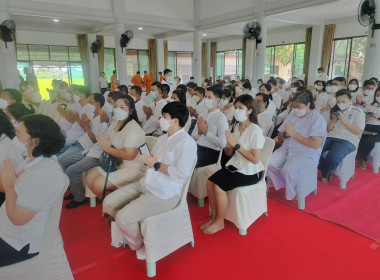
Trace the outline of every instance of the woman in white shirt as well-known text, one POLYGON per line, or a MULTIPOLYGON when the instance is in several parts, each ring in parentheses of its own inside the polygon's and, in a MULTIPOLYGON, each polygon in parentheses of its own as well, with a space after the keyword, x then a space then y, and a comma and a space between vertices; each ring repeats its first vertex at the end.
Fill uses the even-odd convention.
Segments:
POLYGON ((271 89, 272 89, 270 84, 262 84, 259 89, 259 92, 265 94, 267 94, 269 97, 269 103, 266 109, 271 116, 274 116, 276 113, 277 109, 275 103, 274 103, 272 95, 270 93, 271 89))
MULTIPOLYGON (((99 134, 97 140, 103 151, 115 157, 119 160, 116 171, 110 173, 106 189, 109 192, 138 180, 144 176, 146 168, 139 160, 137 156, 139 152, 138 148, 145 143, 145 134, 139 124, 137 115, 132 97, 128 95, 121 95, 116 101, 114 107, 114 121, 109 127, 106 135, 99 134)), ((97 196, 100 200, 102 197, 107 172, 100 167, 96 167, 87 175, 86 182, 88 186, 97 196)))
POLYGON ((222 90, 222 98, 220 102, 221 106, 219 109, 222 113, 224 113, 227 119, 229 126, 233 123, 232 122, 234 114, 234 108, 232 95, 230 90, 226 88, 222 90))
POLYGON ((351 79, 349 82, 348 86, 348 90, 350 91, 352 98, 352 103, 355 104, 356 104, 356 100, 356 96, 360 94, 361 95, 363 90, 359 89, 359 81, 356 79, 351 79))
POLYGON ((359 160, 359 168, 365 170, 366 166, 367 157, 374 147, 376 143, 380 142, 380 88, 378 88, 375 93, 374 100, 366 109, 367 121, 365 128, 365 132, 370 132, 362 135, 359 143, 357 156, 357 160, 359 160), (374 132, 377 135, 373 135, 374 132))
POLYGON ((257 112, 258 124, 263 131, 264 136, 266 136, 271 137, 268 134, 270 130, 273 125, 273 116, 270 115, 266 110, 267 107, 269 102, 269 96, 265 94, 259 92, 256 96, 255 100, 257 105, 257 112))
POLYGON ((234 122, 230 131, 226 131, 226 136, 228 144, 224 150, 227 155, 231 157, 224 168, 218 171, 210 177, 206 184, 212 215, 210 221, 202 225, 201 228, 205 234, 212 234, 224 228, 224 220, 228 203, 227 191, 239 187, 252 185, 257 183, 262 179, 264 172, 264 166, 260 160, 261 156, 261 151, 264 147, 265 139, 262 130, 257 124, 257 118, 254 106, 254 99, 249 95, 242 95, 236 99, 235 103, 234 122))
MULTIPOLYGON (((27 117, 17 126, 16 133, 19 142, 23 143, 28 150, 28 157, 22 164, 22 172, 19 167, 16 171, 11 159, 6 159, 0 166, 0 175, 7 199, 0 209, 0 267, 20 262, 38 255, 43 239, 47 222, 57 200, 65 188, 65 176, 59 164, 52 156, 58 153, 65 143, 65 138, 59 127, 51 118, 41 115, 32 115, 27 117)), ((29 279, 33 279, 32 274, 29 279)))

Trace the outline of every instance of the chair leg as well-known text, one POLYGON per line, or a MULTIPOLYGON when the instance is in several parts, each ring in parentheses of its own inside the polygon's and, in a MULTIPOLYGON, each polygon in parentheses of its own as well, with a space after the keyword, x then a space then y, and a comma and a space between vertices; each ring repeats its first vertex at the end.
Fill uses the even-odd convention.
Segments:
POLYGON ((245 236, 243 235, 247 235, 247 229, 239 229, 239 234, 245 236))
POLYGON ((313 192, 314 195, 317 195, 317 190, 316 188, 313 192))
POLYGON ((195 246, 194 241, 193 239, 190 243, 191 247, 194 248, 194 244, 195 246))
POLYGON ((147 274, 148 277, 152 277, 156 276, 156 263, 154 262, 152 263, 146 262, 147 274))
POLYGON ((346 189, 347 185, 345 184, 348 182, 345 182, 341 181, 340 184, 340 188, 342 189, 346 189))
POLYGON ((198 198, 198 206, 200 207, 204 207, 204 198, 198 198))
POLYGON ((90 207, 96 207, 96 197, 90 197, 90 207))
POLYGON ((305 198, 298 198, 298 209, 303 210, 305 209, 305 198))
POLYGON ((373 169, 373 173, 378 174, 379 172, 379 167, 375 167, 374 165, 373 169))

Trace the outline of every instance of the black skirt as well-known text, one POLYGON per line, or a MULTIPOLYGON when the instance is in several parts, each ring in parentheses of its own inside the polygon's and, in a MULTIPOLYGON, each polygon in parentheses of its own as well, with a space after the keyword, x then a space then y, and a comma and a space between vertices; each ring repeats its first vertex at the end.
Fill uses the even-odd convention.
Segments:
POLYGON ((227 191, 232 190, 238 187, 253 185, 257 183, 262 179, 264 172, 264 171, 251 175, 247 175, 237 172, 231 172, 225 168, 222 168, 211 176, 209 180, 220 187, 223 191, 227 191))

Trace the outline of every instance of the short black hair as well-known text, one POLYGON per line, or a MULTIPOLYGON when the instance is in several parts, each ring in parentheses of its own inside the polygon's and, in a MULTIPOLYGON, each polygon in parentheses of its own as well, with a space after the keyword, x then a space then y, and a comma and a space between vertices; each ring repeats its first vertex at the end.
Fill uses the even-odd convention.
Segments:
POLYGON ((318 71, 324 71, 324 67, 320 67, 319 66, 318 71))
POLYGON ((76 91, 77 90, 80 94, 84 94, 86 97, 87 98, 89 97, 90 93, 90 91, 88 87, 86 86, 81 85, 77 85, 76 91))
POLYGON ((303 86, 305 85, 305 81, 300 79, 296 80, 303 86))
POLYGON ((15 89, 7 88, 8 89, 4 89, 3 92, 9 92, 10 96, 10 99, 15 100, 15 103, 21 103, 22 101, 22 94, 19 90, 15 89))
POLYGON ((126 93, 124 94, 128 94, 128 87, 125 85, 121 85, 116 88, 121 92, 126 93))
POLYGON ((275 79, 271 79, 267 81, 267 83, 273 85, 273 86, 277 86, 277 81, 275 79))
POLYGON ((232 94, 230 90, 227 88, 223 89, 222 90, 222 97, 230 98, 231 97, 230 103, 231 102, 233 102, 232 94))
POLYGON ((348 91, 350 90, 343 89, 341 90, 339 90, 336 94, 336 98, 340 96, 346 95, 351 101, 352 97, 352 96, 350 92, 348 91))
POLYGON ((345 85, 346 85, 346 79, 343 77, 336 77, 332 80, 335 81, 337 81, 345 85))
POLYGON ((379 83, 379 79, 375 77, 371 77, 370 80, 373 80, 377 83, 375 84, 379 83))
POLYGON ((169 73, 173 71, 169 69, 165 69, 164 71, 164 75, 168 74, 169 73))
POLYGON ((132 86, 131 89, 132 91, 132 89, 136 91, 137 94, 141 96, 141 93, 142 91, 140 86, 132 86))
POLYGON ((137 71, 136 74, 140 74, 140 71, 137 71))
POLYGON ((259 88, 260 90, 261 87, 265 87, 266 88, 268 92, 270 92, 272 88, 271 84, 265 83, 266 84, 261 84, 259 88))
POLYGON ((108 95, 108 97, 110 97, 115 101, 122 95, 121 93, 117 91, 112 91, 114 92, 110 92, 108 95))
POLYGON ((169 93, 170 91, 170 86, 167 84, 162 84, 163 93, 165 91, 169 93))
POLYGON ((193 82, 189 82, 187 85, 187 87, 194 89, 197 87, 197 84, 193 82))
POLYGON ((103 107, 105 102, 105 99, 103 95, 99 93, 92 93, 94 94, 90 94, 94 96, 94 98, 95 102, 100 104, 100 107, 103 107))
POLYGON ((278 82, 281 84, 285 84, 285 80, 282 78, 278 78, 280 77, 277 78, 275 78, 280 80, 278 82))
POLYGON ((205 89, 202 87, 197 87, 193 90, 199 92, 204 98, 205 95, 205 89))
POLYGON ((163 92, 163 87, 161 83, 157 81, 153 82, 151 86, 156 86, 160 91, 162 95, 163 92))
POLYGON ((176 94, 178 97, 180 103, 186 105, 186 93, 184 91, 180 90, 174 90, 172 94, 176 94))
POLYGON ((162 72, 160 72, 158 73, 162 75, 162 72))
POLYGON ((258 79, 257 82, 261 81, 259 82, 263 83, 263 80, 262 79, 258 79))
POLYGON ((0 110, 0 135, 6 135, 8 138, 13 139, 15 136, 15 129, 13 125, 6 114, 3 110, 0 110))
POLYGON ((308 90, 304 90, 300 92, 299 92, 293 97, 292 101, 294 102, 298 102, 302 104, 306 105, 310 103, 310 108, 311 110, 315 109, 314 98, 312 92, 308 90))
POLYGON ((222 88, 218 86, 213 86, 208 88, 207 87, 207 91, 211 91, 213 94, 215 98, 217 98, 221 99, 222 95, 222 88))
POLYGON ((243 88, 251 90, 252 88, 251 83, 247 82, 244 82, 242 85, 243 88))
POLYGON ((186 106, 180 102, 171 102, 163 107, 162 112, 162 116, 164 113, 168 113, 172 119, 178 119, 180 128, 181 127, 184 127, 189 117, 189 112, 186 106))
POLYGON ((35 113, 35 111, 33 107, 31 105, 28 109, 23 103, 15 103, 13 104, 12 104, 7 107, 7 111, 19 122, 21 121, 22 117, 35 113))
POLYGON ((266 102, 267 103, 265 107, 266 108, 268 107, 270 98, 269 99, 269 95, 262 93, 260 93, 260 92, 256 94, 256 98, 257 96, 261 96, 263 98, 263 102, 266 102))
POLYGON ((65 144, 65 137, 57 123, 49 117, 41 114, 34 115, 29 115, 24 117, 22 121, 28 133, 32 139, 37 138, 39 139, 39 143, 37 147, 35 147, 32 153, 33 157, 37 157, 41 156, 46 157, 50 157, 55 154, 59 153, 65 144))
POLYGON ((376 82, 374 80, 370 79, 369 80, 365 80, 363 84, 363 87, 365 87, 369 85, 372 85, 376 87, 376 82))
POLYGON ((300 83, 296 81, 297 82, 293 82, 292 81, 291 86, 297 87, 295 88, 300 88, 301 86, 301 84, 300 83))
POLYGON ((326 85, 332 85, 333 80, 331 79, 332 80, 328 80, 326 83, 326 85))
POLYGON ((187 91, 187 87, 183 84, 179 84, 176 89, 180 89, 184 91, 185 93, 187 91))
POLYGON ((194 76, 191 76, 190 79, 194 79, 194 76))

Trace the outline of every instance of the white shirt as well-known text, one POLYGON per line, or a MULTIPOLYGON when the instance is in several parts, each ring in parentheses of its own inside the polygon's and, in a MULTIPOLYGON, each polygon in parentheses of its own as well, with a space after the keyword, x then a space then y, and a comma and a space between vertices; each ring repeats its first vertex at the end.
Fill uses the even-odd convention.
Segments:
POLYGON ((2 164, 4 160, 8 158, 12 160, 15 166, 17 166, 23 159, 21 154, 17 152, 17 151, 12 143, 11 139, 4 134, 0 135, 0 164, 2 164))
POLYGON ((207 114, 208 110, 205 105, 205 99, 204 99, 199 103, 197 104, 195 110, 196 108, 196 113, 199 115, 203 114, 207 114))
MULTIPOLYGON (((263 149, 265 142, 265 138, 263 132, 261 128, 255 124, 251 123, 245 130, 241 135, 238 128, 239 124, 237 122, 233 133, 241 147, 249 151, 253 149, 263 149)), ((237 151, 236 151, 232 157, 227 163, 226 166, 232 165, 237 168, 239 172, 245 175, 253 175, 260 172, 264 170, 265 168, 262 162, 260 161, 256 164, 253 163, 245 158, 237 151)))
POLYGON ((277 110, 279 110, 281 106, 281 101, 282 99, 279 93, 278 92, 274 92, 276 93, 272 94, 273 101, 275 104, 277 110))
POLYGON ((318 73, 316 79, 316 80, 323 81, 327 82, 329 79, 328 75, 325 73, 318 73))
POLYGON ((99 77, 100 87, 103 88, 108 88, 107 78, 105 77, 99 77))
POLYGON ((176 195, 181 198, 182 189, 184 184, 191 174, 193 164, 196 160, 197 148, 195 141, 182 129, 169 137, 167 133, 159 137, 153 149, 153 153, 157 156, 159 162, 168 166, 168 175, 165 174, 159 171, 155 171, 154 168, 149 168, 146 172, 146 174, 140 181, 145 188, 161 199, 167 199, 176 195))
MULTIPOLYGON (((75 143, 84 133, 84 131, 82 127, 76 122, 74 122, 71 128, 71 129, 66 132, 66 145, 75 143)), ((80 118, 82 118, 82 115, 85 114, 87 115, 88 119, 92 119, 94 114, 94 112, 89 108, 91 108, 91 104, 87 103, 87 104, 80 108, 79 113, 78 111, 79 117, 80 118)))
POLYGON ((258 124, 262 130, 264 135, 264 136, 268 136, 268 134, 270 130, 273 125, 273 116, 268 113, 267 111, 263 111, 263 112, 258 114, 257 116, 258 120, 258 124))
POLYGON ((189 92, 186 92, 186 106, 188 107, 192 106, 190 107, 196 108, 196 103, 192 97, 189 92))
POLYGON ((18 196, 16 204, 25 208, 37 212, 35 216, 26 224, 22 226, 15 226, 10 220, 6 212, 6 200, 0 209, 0 237, 6 242, 18 251, 22 249, 25 245, 30 244, 29 254, 39 252, 43 240, 47 222, 50 216, 52 210, 58 198, 62 193, 65 187, 65 176, 58 162, 52 158, 38 157, 31 161, 27 159, 23 168, 24 172, 18 179, 15 184, 15 190, 18 196))
POLYGON ((98 142, 97 142, 88 150, 87 155, 85 150, 85 152, 82 153, 85 154, 86 154, 86 157, 90 157, 100 159, 101 155, 102 155, 103 151, 98 142))
POLYGON ((139 101, 135 103, 135 108, 137 113, 138 119, 142 127, 145 124, 146 120, 146 115, 143 109, 143 105, 144 107, 145 105, 141 98, 139 101))
POLYGON ((234 106, 231 106, 229 109, 223 112, 225 115, 227 119, 227 121, 232 121, 232 120, 234 116, 234 106))
MULTIPOLYGON (((62 116, 60 116, 58 123, 61 129, 62 130, 66 133, 71 129, 73 124, 66 119, 62 116)), ((79 112, 81 107, 79 103, 68 103, 66 108, 67 110, 68 111, 79 112)))
MULTIPOLYGON (((99 133, 104 134, 106 131, 108 127, 107 123, 105 122, 102 123, 100 119, 100 115, 98 115, 90 121, 90 128, 96 138, 99 133)), ((85 134, 78 139, 78 141, 84 149, 85 151, 92 147, 94 144, 94 143, 89 136, 87 132, 85 134)))
POLYGON ((143 130, 144 130, 146 134, 150 134, 154 132, 160 128, 159 119, 162 115, 162 109, 167 103, 162 99, 157 102, 151 102, 149 106, 152 110, 153 113, 151 117, 147 120, 143 126, 143 130))
POLYGON ((198 145, 216 150, 221 150, 226 146, 227 142, 225 135, 225 131, 228 130, 228 124, 226 116, 221 112, 217 109, 210 113, 204 114, 200 116, 207 122, 208 126, 208 130, 207 135, 201 134, 203 135, 198 135, 198 125, 196 125, 193 131, 191 136, 196 140, 198 145))
POLYGON ((274 116, 276 113, 276 106, 274 102, 274 101, 269 99, 269 103, 266 109, 271 116, 274 116))
POLYGON ((290 93, 284 89, 280 89, 277 93, 279 94, 283 103, 287 102, 289 99, 289 97, 290 93))
POLYGON ((315 93, 318 94, 317 98, 315 102, 315 108, 319 113, 323 107, 326 107, 330 98, 330 96, 327 92, 323 91, 322 93, 317 93, 319 92, 315 93))
MULTIPOLYGON (((359 143, 361 136, 362 135, 356 135, 352 133, 346 128, 342 122, 338 120, 335 124, 333 129, 329 132, 327 136, 330 137, 342 139, 350 142, 357 147, 359 143)), ((354 125, 355 125, 361 129, 364 129, 365 125, 365 116, 364 112, 360 109, 356 107, 351 105, 343 114, 347 117, 348 121, 354 125)))
MULTIPOLYGON (((379 115, 380 113, 380 106, 376 104, 369 106, 366 107, 366 112, 372 112, 376 115, 379 115)), ((370 116, 367 122, 367 124, 374 125, 380 125, 380 120, 375 118, 374 116, 370 116)))

